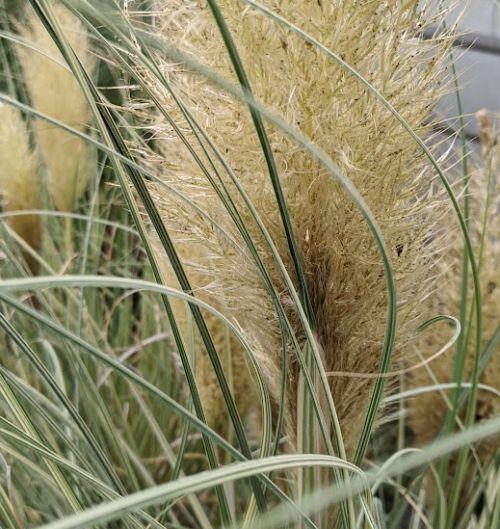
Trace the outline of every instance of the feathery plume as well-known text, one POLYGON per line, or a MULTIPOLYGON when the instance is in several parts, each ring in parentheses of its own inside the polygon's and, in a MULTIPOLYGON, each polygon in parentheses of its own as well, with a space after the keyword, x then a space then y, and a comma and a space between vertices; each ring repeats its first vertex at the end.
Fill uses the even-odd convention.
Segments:
MULTIPOLYGON (((23 35, 36 47, 36 51, 23 47, 19 48, 19 55, 23 70, 24 79, 34 108, 40 112, 79 131, 84 132, 90 121, 90 110, 75 78, 66 65, 60 52, 38 17, 30 12, 27 25, 22 30, 23 35)), ((55 125, 40 119, 35 121, 35 134, 40 153, 48 169, 47 186, 56 208, 62 211, 70 211, 86 188, 95 170, 95 150, 83 140, 55 125)), ((91 73, 95 66, 95 60, 90 51, 89 39, 84 27, 78 18, 59 3, 54 3, 52 9, 75 52, 82 62, 87 71, 91 73)))
MULTIPOLYGON (((39 207, 38 196, 39 183, 36 157, 30 146, 28 130, 19 110, 0 102, 0 157, 2 161, 0 165, 0 194, 2 198, 2 209, 7 212, 35 209, 39 207)), ((38 216, 34 215, 10 216, 8 223, 12 229, 26 241, 33 249, 37 250, 40 239, 40 221, 38 216)), ((36 266, 31 257, 25 253, 25 257, 31 269, 36 266)))
MULTIPOLYGON (((498 330, 500 310, 500 294, 498 268, 500 257, 500 233, 498 219, 500 208, 497 179, 500 169, 500 149, 493 125, 485 111, 480 111, 477 115, 480 133, 483 159, 483 167, 472 171, 469 189, 470 211, 470 233, 478 260, 482 295, 482 346, 481 351, 485 351, 488 344, 498 330)), ((440 266, 442 270, 442 285, 429 301, 432 311, 458 316, 461 302, 460 289, 462 269, 463 240, 459 232, 451 230, 447 239, 450 246, 440 266)), ((434 439, 443 426, 451 392, 432 391, 413 398, 409 405, 409 416, 416 443, 420 445, 428 443, 434 439)), ((500 358, 498 347, 491 352, 479 378, 480 383, 493 389, 479 389, 476 414, 477 423, 500 415, 500 398, 497 391, 500 386, 500 358)), ((420 369, 411 373, 410 382, 412 388, 452 382, 456 350, 452 348, 429 364, 429 369, 420 369)), ((424 357, 432 354, 449 339, 449 330, 442 326, 436 326, 432 333, 428 333, 418 347, 424 357)), ((463 380, 468 381, 472 373, 475 354, 474 334, 475 330, 475 320, 473 317, 470 329, 465 329, 469 336, 463 380)), ((498 436, 485 440, 476 446, 480 463, 486 463, 498 450, 498 436)), ((466 306, 471 307, 472 300, 470 295, 466 306)), ((467 480, 471 485, 474 480, 467 480)))
MULTIPOLYGON (((331 157, 358 188, 380 224, 391 253, 399 296, 397 339, 393 364, 398 367, 405 347, 422 318, 420 304, 432 291, 440 237, 437 221, 442 217, 443 197, 433 189, 433 172, 413 141, 390 112, 351 75, 315 47, 262 14, 235 0, 218 1, 240 54, 257 101, 281 115, 331 157)), ((352 456, 360 435, 379 364, 386 322, 387 296, 381 257, 359 211, 321 164, 271 124, 266 126, 302 262, 316 325, 316 337, 327 372, 332 372, 330 387, 337 410, 348 456, 352 456)), ((249 232, 302 347, 305 339, 303 329, 273 256, 230 177, 212 154, 212 167, 173 98, 160 83, 149 77, 148 82, 166 111, 177 124, 204 165, 202 170, 169 122, 157 115, 143 114, 158 140, 159 155, 141 153, 165 183, 196 206, 197 210, 160 185, 150 184, 196 296, 212 304, 240 328, 252 347, 275 402, 279 401, 282 341, 277 310, 255 262, 217 192, 228 192, 249 232), (220 188, 216 191, 203 171, 209 172, 220 188)), ((301 3, 286 1, 268 3, 272 9, 342 56, 384 95, 422 138, 429 134, 429 112, 443 91, 442 63, 448 44, 446 36, 432 42, 419 39, 422 28, 433 20, 412 1, 359 2, 355 0, 323 2, 308 0, 301 3)), ((199 125, 205 129, 247 193, 274 242, 289 274, 297 280, 263 153, 247 107, 180 64, 158 56, 158 64, 199 125)), ((205 2, 158 2, 155 30, 169 42, 232 82, 238 84, 217 26, 205 2)), ((226 418, 225 407, 203 347, 197 339, 197 378, 202 392, 213 396, 205 406, 210 424, 220 427, 226 418)), ((215 331, 221 363, 233 362, 235 400, 245 403, 240 411, 255 405, 255 397, 248 392, 250 373, 245 364, 240 348, 234 347, 229 360, 215 331)), ((286 397, 286 429, 292 445, 296 442, 298 365, 287 340, 289 363, 286 397)), ((177 308, 182 328, 187 326, 185 315, 177 308)), ((166 272, 170 282, 175 285, 173 272, 166 272)), ((137 114, 145 107, 137 104, 137 114)))

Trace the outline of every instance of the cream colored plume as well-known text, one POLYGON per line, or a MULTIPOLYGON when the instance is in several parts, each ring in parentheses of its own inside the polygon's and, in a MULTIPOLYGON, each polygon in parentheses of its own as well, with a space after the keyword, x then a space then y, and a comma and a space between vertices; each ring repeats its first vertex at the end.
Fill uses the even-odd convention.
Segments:
MULTIPOLYGON (((441 234, 438 224, 443 208, 443 197, 434 190, 434 174, 428 162, 398 122, 361 83, 316 48, 240 1, 218 1, 235 41, 257 100, 283 117, 331 157, 358 188, 380 224, 393 261, 398 293, 398 330, 393 365, 397 368, 418 324, 428 316, 420 311, 421 302, 433 291, 441 234)), ((379 366, 386 322, 387 298, 383 267, 376 245, 359 211, 330 174, 312 156, 269 123, 267 129, 303 265, 317 325, 316 334, 330 383, 348 455, 354 454, 375 379, 354 374, 375 375, 379 366)), ((206 176, 165 118, 142 111, 139 103, 134 108, 153 127, 160 155, 145 156, 162 180, 208 215, 209 219, 164 187, 150 185, 196 295, 212 304, 239 327, 251 345, 275 403, 279 400, 282 343, 276 308, 245 242, 206 176)), ((336 52, 371 82, 422 137, 427 137, 429 113, 441 94, 447 41, 422 41, 418 35, 431 20, 418 7, 418 2, 337 0, 325 2, 270 1, 265 4, 336 52)), ((262 151, 247 106, 229 96, 206 79, 161 56, 156 60, 200 126, 205 129, 249 196, 278 249, 289 275, 296 277, 262 151)), ((206 3, 177 1, 157 2, 156 32, 167 41, 237 85, 223 40, 206 3)), ((227 189, 248 229, 302 347, 305 333, 273 256, 222 164, 215 160, 216 175, 173 99, 155 79, 147 78, 165 110, 172 116, 213 178, 227 189)), ((197 377, 209 422, 221 430, 228 417, 210 363, 198 337, 197 342, 197 377)), ((222 364, 232 366, 235 396, 243 416, 258 404, 250 388, 253 383, 240 348, 232 347, 230 356, 219 338, 225 333, 214 332, 222 364)), ((298 364, 290 347, 286 400, 286 429, 292 445, 296 442, 298 364)), ((176 284, 162 251, 158 251, 171 283, 176 284)), ((184 329, 187 325, 183 311, 176 307, 184 329)), ((209 320, 212 331, 219 324, 209 320)))
MULTIPOLYGON (((471 221, 470 233, 480 268, 480 279, 482 294, 481 312, 482 316, 482 352, 497 331, 500 321, 500 226, 498 219, 500 212, 500 198, 498 186, 498 177, 500 173, 500 147, 491 122, 486 113, 482 110, 478 115, 483 154, 482 167, 473 171, 469 190, 471 207, 471 221)), ((460 312, 460 290, 462 270, 463 239, 458 231, 449 232, 448 240, 450 247, 440 265, 443 269, 441 285, 430 302, 433 310, 458 317, 460 312)), ((451 392, 432 391, 418 396, 410 401, 409 410, 410 421, 418 444, 428 443, 436 437, 443 425, 451 392)), ((494 418, 500 414, 500 399, 498 392, 500 385, 500 351, 497 347, 490 353, 490 357, 480 377, 480 382, 493 390, 479 390, 476 415, 477 422, 494 418)), ((456 348, 452 348, 445 354, 430 363, 429 370, 421 369, 412 373, 410 380, 412 388, 452 382, 454 370, 456 348)), ((422 356, 428 357, 450 338, 450 330, 443 326, 436 326, 433 332, 427 334, 425 340, 418 345, 422 356)), ((464 380, 469 380, 472 373, 475 353, 475 318, 472 318, 473 324, 470 329, 468 346, 464 372, 464 380)), ((481 443, 477 448, 481 462, 485 462, 498 451, 498 436, 481 443)), ((467 306, 471 307, 472 299, 470 295, 467 306)))
MULTIPOLYGON (((39 187, 37 161, 29 142, 29 135, 24 121, 18 109, 0 102, 0 195, 2 199, 2 211, 7 212, 15 212, 24 210, 37 209, 39 205, 39 187)), ((34 250, 38 249, 40 238, 40 221, 38 216, 34 215, 11 216, 7 222, 15 232, 21 236, 34 250)), ((35 264, 26 253, 27 260, 31 267, 35 264)))
MULTIPOLYGON (((26 47, 19 47, 19 55, 23 69, 24 78, 33 107, 38 111, 81 132, 85 132, 89 125, 91 115, 84 96, 75 78, 68 68, 60 52, 38 17, 30 12, 27 26, 21 30, 25 37, 35 47, 36 51, 26 47)), ((57 126, 38 118, 35 123, 35 131, 38 148, 48 170, 47 183, 48 190, 57 209, 64 211, 72 210, 78 199, 85 190, 95 171, 95 150, 83 140, 57 126)), ((89 39, 84 27, 77 17, 57 2, 52 7, 53 12, 75 52, 88 72, 92 73, 95 66, 95 59, 89 50, 90 46, 89 39)))

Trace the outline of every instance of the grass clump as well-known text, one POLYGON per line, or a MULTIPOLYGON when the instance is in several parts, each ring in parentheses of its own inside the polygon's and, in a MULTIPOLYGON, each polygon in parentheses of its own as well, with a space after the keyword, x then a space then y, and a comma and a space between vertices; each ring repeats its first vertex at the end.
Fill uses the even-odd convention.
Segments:
POLYGON ((0 83, 0 189, 6 237, 0 238, 0 525, 9 529, 153 528, 389 528, 484 529, 498 525, 498 372, 497 203, 498 143, 494 126, 486 114, 479 114, 482 163, 464 139, 456 144, 434 132, 434 111, 443 93, 455 90, 451 30, 423 40, 445 13, 415 1, 312 1, 292 2, 139 0, 122 5, 112 0, 9 0, 0 4, 0 83), (17 12, 26 14, 26 25, 13 21, 17 12), (453 162, 456 153, 462 160, 463 176, 453 162))

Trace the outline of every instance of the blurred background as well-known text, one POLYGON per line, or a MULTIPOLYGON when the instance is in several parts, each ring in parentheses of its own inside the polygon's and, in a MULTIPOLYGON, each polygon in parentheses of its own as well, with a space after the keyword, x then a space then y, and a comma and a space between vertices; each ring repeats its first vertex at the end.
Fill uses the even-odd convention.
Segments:
MULTIPOLYGON (((477 136, 477 128, 474 117, 475 112, 483 108, 496 113, 500 113, 500 0, 451 0, 456 6, 449 15, 447 21, 449 25, 462 13, 458 26, 462 36, 457 39, 454 53, 457 69, 462 90, 461 95, 467 126, 467 134, 472 137, 477 136)), ((453 119, 458 113, 455 94, 450 94, 443 102, 439 111, 446 117, 452 119, 449 123, 453 128, 457 129, 457 124, 453 119)))

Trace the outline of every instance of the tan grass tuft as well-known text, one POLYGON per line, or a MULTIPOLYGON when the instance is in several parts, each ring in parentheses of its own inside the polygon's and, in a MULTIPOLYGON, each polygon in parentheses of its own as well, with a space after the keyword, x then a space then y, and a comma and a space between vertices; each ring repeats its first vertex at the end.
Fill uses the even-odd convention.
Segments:
MULTIPOLYGON (((0 194, 2 198, 2 209, 6 212, 12 212, 39 208, 39 187, 37 163, 36 157, 29 143, 29 135, 24 121, 19 110, 0 102, 0 194)), ((39 247, 41 227, 39 217, 35 215, 12 216, 8 220, 9 226, 19 235, 35 250, 39 247)), ((26 255, 27 263, 33 268, 36 264, 26 255)))
MULTIPOLYGON (((36 49, 36 51, 23 47, 19 49, 19 55, 27 88, 33 106, 36 110, 81 132, 87 131, 91 115, 84 96, 74 76, 68 69, 56 45, 37 16, 30 12, 27 26, 21 30, 24 35, 36 49)), ((47 184, 49 192, 57 209, 64 211, 72 210, 78 199, 85 190, 95 170, 95 151, 83 140, 55 125, 40 119, 35 121, 35 134, 40 153, 48 169, 47 184)), ((87 71, 91 73, 95 66, 95 60, 89 49, 89 39, 84 27, 77 17, 57 2, 51 7, 75 52, 82 62, 87 71)))
MULTIPOLYGON (((413 141, 390 113, 351 76, 314 47, 237 1, 223 0, 220 4, 240 53, 257 100, 279 114, 323 149, 356 185, 380 223, 393 260, 398 290, 398 334, 393 366, 399 366, 408 341, 422 318, 420 304, 433 290, 434 267, 441 241, 437 223, 442 213, 442 197, 433 191, 433 173, 413 141)), ((281 132, 268 124, 267 129, 303 262, 317 327, 317 335, 326 371, 371 374, 378 372, 386 319, 386 288, 380 256, 359 211, 323 167, 281 132)), ((281 344, 278 318, 270 296, 241 237, 213 188, 169 124, 159 116, 149 116, 161 154, 147 159, 164 181, 211 216, 209 221, 162 186, 151 186, 197 296, 213 304, 243 330, 265 375, 273 398, 277 401, 281 372, 281 344)), ((431 21, 418 10, 417 1, 360 2, 355 0, 323 2, 270 2, 266 4, 334 50, 378 88, 423 138, 430 132, 425 125, 431 109, 442 91, 442 62, 448 45, 446 41, 421 41, 418 37, 421 28, 431 21)), ((245 189, 278 248, 290 276, 295 275, 265 162, 247 107, 199 76, 158 56, 158 63, 201 126, 207 131, 245 189)), ((160 35, 237 85, 219 30, 205 2, 159 2, 155 27, 160 35)), ((348 455, 352 455, 358 441, 374 379, 334 375, 329 379, 348 455)), ((217 163, 222 178, 250 232, 301 343, 305 336, 282 278, 270 252, 230 179, 217 163)), ((224 406, 204 351, 198 340, 198 381, 203 391, 218 396, 205 405, 211 423, 217 425, 225 421, 224 406)), ((298 366, 291 353, 287 393, 287 431, 293 445, 296 439, 298 366)), ((233 351, 234 389, 237 399, 255 407, 255 397, 249 393, 249 370, 234 367, 246 365, 238 348, 233 351)), ((150 86, 201 157, 207 161, 171 97, 151 78, 150 86)), ((224 347, 219 348, 223 364, 228 363, 224 347)), ((184 328, 187 319, 179 312, 184 328)))

